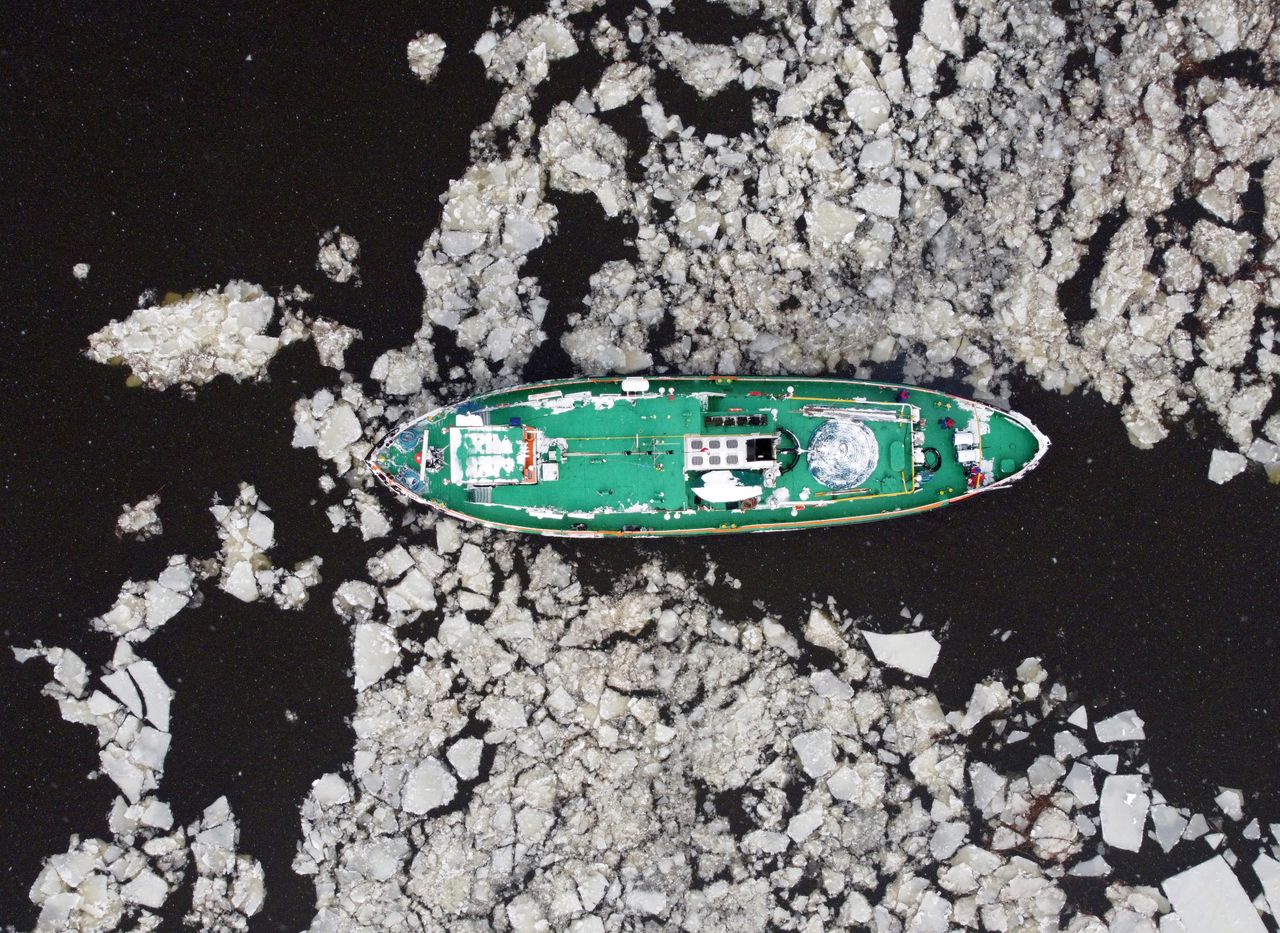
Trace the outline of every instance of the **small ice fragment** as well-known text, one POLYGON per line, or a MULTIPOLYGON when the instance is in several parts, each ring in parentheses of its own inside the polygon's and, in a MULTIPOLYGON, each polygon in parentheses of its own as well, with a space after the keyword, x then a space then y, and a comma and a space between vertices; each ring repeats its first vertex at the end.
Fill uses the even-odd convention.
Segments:
POLYGON ((1091 859, 1078 863, 1069 870, 1068 874, 1077 877, 1103 877, 1110 873, 1111 867, 1102 855, 1097 855, 1091 859))
POLYGON ((939 655, 940 645, 929 631, 883 634, 863 630, 862 633, 876 659, 883 664, 923 678, 928 677, 939 655))
POLYGON ((1264 933, 1265 928, 1258 913, 1227 863, 1218 855, 1164 881, 1162 886, 1188 933, 1264 933))
POLYGON ((1081 729, 1088 729, 1088 715, 1086 707, 1082 705, 1075 710, 1067 719, 1067 723, 1081 729))
POLYGON ((1136 852, 1141 848, 1150 800, 1143 786, 1143 778, 1139 775, 1111 775, 1104 781, 1100 806, 1103 839, 1110 846, 1136 852))
POLYGON ((83 262, 74 264, 72 271, 74 278, 80 281, 86 280, 90 271, 90 265, 83 262))
POLYGON ((134 505, 125 504, 117 521, 116 534, 119 538, 130 536, 141 542, 162 533, 163 525, 156 511, 160 501, 159 493, 148 496, 134 505))
POLYGON ((1247 465, 1247 459, 1240 453, 1216 449, 1212 452, 1208 476, 1211 481, 1218 484, 1222 484, 1227 482, 1244 471, 1247 465))
POLYGON ((1131 741, 1137 741, 1145 739, 1144 722, 1134 710, 1128 710, 1096 723, 1094 727, 1098 740, 1104 742, 1131 741))
POLYGON ((402 804, 405 810, 413 814, 422 815, 451 801, 457 792, 457 781, 437 758, 430 757, 419 764, 406 778, 402 795, 402 804))

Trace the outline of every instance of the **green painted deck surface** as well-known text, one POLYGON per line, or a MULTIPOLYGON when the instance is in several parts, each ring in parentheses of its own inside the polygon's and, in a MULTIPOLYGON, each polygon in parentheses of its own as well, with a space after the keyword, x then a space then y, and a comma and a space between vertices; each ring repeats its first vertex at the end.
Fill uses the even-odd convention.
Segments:
MULTIPOLYGON (((498 391, 438 411, 416 426, 425 431, 425 445, 445 451, 444 466, 425 475, 426 486, 416 491, 423 501, 462 516, 521 530, 549 533, 673 534, 768 530, 887 518, 935 507, 974 494, 955 452, 955 432, 973 430, 974 411, 990 423, 981 440, 981 459, 990 465, 988 484, 1008 478, 1035 460, 1042 440, 1011 416, 945 394, 912 387, 905 403, 899 400, 900 386, 842 380, 748 377, 652 378, 644 398, 620 397, 620 379, 568 380, 498 391), (763 489, 754 508, 704 503, 692 491, 703 482, 698 473, 684 474, 684 445, 688 436, 756 436, 778 434, 782 472, 775 486, 763 489), (880 446, 876 471, 855 490, 827 490, 810 472, 802 450, 825 418, 803 413, 804 406, 851 407, 884 412, 890 420, 863 421, 880 446), (478 492, 448 478, 466 474, 451 463, 454 456, 483 460, 496 480, 537 476, 539 465, 525 472, 530 427, 564 446, 536 459, 556 462, 557 479, 487 486, 478 492), (930 477, 912 461, 912 405, 918 411, 924 444, 940 452, 942 464, 930 477), (491 450, 489 436, 499 437, 516 451, 505 465, 491 450), (489 427, 475 429, 455 426, 458 413, 480 414, 489 427), (736 421, 754 415, 765 424, 709 426, 708 419, 726 415, 736 421), (530 395, 561 392, 552 409, 534 407, 530 395)), ((392 437, 370 461, 392 480, 406 470, 419 471, 422 443, 396 445, 392 437)), ((760 485, 759 473, 743 469, 735 473, 744 484, 760 485)))

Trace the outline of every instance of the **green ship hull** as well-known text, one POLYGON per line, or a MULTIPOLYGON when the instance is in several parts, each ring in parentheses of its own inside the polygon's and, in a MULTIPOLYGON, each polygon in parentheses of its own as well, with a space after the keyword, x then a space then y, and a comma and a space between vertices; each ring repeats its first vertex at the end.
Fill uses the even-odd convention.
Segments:
POLYGON ((894 518, 923 512, 1008 486, 1037 465, 1050 441, 1023 416, 938 391, 883 383, 819 378, 711 376, 707 377, 614 377, 559 380, 498 390, 432 411, 401 425, 375 446, 368 462, 375 475, 399 495, 458 518, 512 531, 572 537, 706 535, 799 529, 894 518))

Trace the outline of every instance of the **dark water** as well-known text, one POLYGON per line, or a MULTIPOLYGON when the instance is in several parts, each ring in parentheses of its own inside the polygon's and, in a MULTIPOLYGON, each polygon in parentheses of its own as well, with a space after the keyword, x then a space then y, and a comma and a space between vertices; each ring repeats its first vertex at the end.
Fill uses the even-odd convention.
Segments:
MULTIPOLYGON (((9 19, 0 47, 6 150, 0 329, 5 517, 0 563, 0 624, 6 644, 67 645, 95 666, 109 658, 111 641, 88 630, 87 620, 109 607, 125 578, 152 579, 172 552, 209 556, 217 547, 208 501, 249 480, 275 512, 279 562, 322 554, 324 579, 304 613, 284 613, 210 592, 203 607, 183 612, 142 648, 176 690, 173 742, 161 791, 184 824, 224 792, 242 823, 241 849, 263 860, 269 894, 255 929, 298 929, 310 920, 311 884, 290 872, 299 803, 314 777, 341 766, 350 754, 350 655, 344 628, 327 609, 333 587, 360 574, 371 551, 350 528, 334 535, 318 506, 314 454, 290 449, 292 401, 332 381, 307 344, 284 350, 262 385, 209 384, 195 399, 123 388, 124 373, 81 358, 87 334, 133 308, 140 292, 210 287, 237 276, 272 287, 301 284, 317 296, 308 308, 364 330, 347 363, 355 373, 417 329, 421 294, 413 260, 439 214, 438 194, 465 168, 467 139, 497 100, 469 49, 487 22, 487 10, 459 5, 332 13, 198 13, 175 4, 140 10, 32 7, 9 19), (361 240, 363 288, 331 285, 314 269, 318 233, 338 224, 361 240), (161 489, 165 535, 146 544, 119 543, 111 533, 121 505, 161 489), (404 44, 422 28, 444 34, 450 49, 436 82, 426 87, 406 69, 404 44), (75 282, 69 268, 81 260, 93 266, 87 283, 75 282)), ((756 599, 799 623, 809 600, 834 595, 845 609, 889 623, 904 603, 946 634, 933 684, 948 703, 962 704, 975 680, 1035 653, 1086 702, 1108 710, 1135 706, 1146 720, 1155 786, 1176 801, 1206 808, 1219 783, 1250 791, 1250 813, 1276 820, 1280 763, 1276 614, 1280 589, 1271 552, 1280 523, 1280 496, 1253 475, 1218 488, 1205 480, 1213 429, 1203 424, 1144 453, 1129 446, 1116 411, 1087 396, 1063 398, 1025 387, 1013 401, 1055 440, 1039 471, 1011 491, 904 523, 704 542, 557 544, 590 559, 592 581, 603 587, 641 557, 658 553, 690 569, 712 562, 745 582, 741 590, 717 589, 731 609, 747 613, 756 599)), ((35 918, 25 893, 46 854, 64 851, 70 834, 104 835, 112 785, 83 777, 97 765, 93 732, 59 720, 54 702, 39 694, 48 666, 19 664, 0 652, 3 763, 0 767, 0 922, 28 928, 35 918)), ((626 229, 563 200, 561 233, 537 258, 554 325, 573 307, 601 259, 627 254, 626 229)), ((551 85, 571 99, 587 78, 573 60, 553 67, 551 85)), ((570 375, 554 342, 535 356, 534 375, 570 375)))

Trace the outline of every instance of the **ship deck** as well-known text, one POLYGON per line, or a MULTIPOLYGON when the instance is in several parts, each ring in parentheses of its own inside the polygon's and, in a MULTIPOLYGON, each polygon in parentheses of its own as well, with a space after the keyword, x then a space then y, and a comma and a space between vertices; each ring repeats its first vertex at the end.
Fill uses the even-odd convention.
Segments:
MULTIPOLYGON (((929 390, 908 387, 905 401, 898 386, 837 380, 675 377, 650 379, 650 391, 629 397, 620 394, 618 379, 564 381, 495 392, 432 414, 423 421, 428 446, 457 450, 458 414, 513 443, 538 431, 547 442, 561 442, 554 481, 536 481, 536 465, 521 482, 513 469, 480 490, 422 472, 431 484, 423 499, 444 511, 514 529, 554 533, 653 534, 757 530, 871 520, 928 509, 973 494, 965 467, 954 454, 956 432, 972 431, 995 480, 1010 479, 1038 456, 1040 444, 1027 428, 990 408, 929 390), (684 445, 690 436, 747 437, 766 433, 793 440, 799 450, 779 456, 783 471, 749 506, 710 504, 694 493, 700 474, 686 471, 684 445), (814 477, 803 449, 825 417, 813 411, 847 409, 853 405, 876 416, 860 422, 873 434, 879 453, 874 469, 856 488, 829 489, 814 477), (925 472, 913 461, 912 429, 924 435, 920 446, 947 452, 935 469, 925 472)), ((397 460, 383 462, 387 475, 418 463, 388 444, 397 460)))

